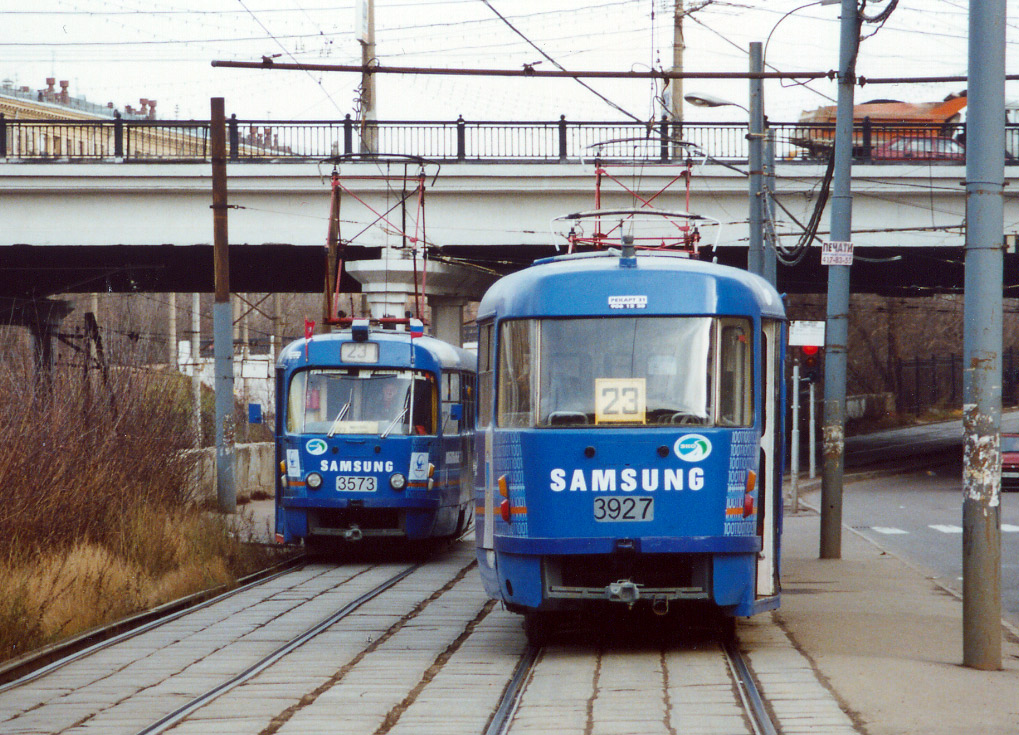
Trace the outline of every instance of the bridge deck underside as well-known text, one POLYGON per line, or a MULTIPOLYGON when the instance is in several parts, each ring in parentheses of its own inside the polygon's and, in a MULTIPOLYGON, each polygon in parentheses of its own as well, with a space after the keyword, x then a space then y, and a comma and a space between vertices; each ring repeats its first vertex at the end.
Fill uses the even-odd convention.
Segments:
MULTIPOLYGON (((5 277, 0 280, 0 297, 16 300, 38 298, 64 293, 115 292, 213 292, 213 249, 211 245, 169 246, 66 246, 0 246, 0 260, 5 277)), ((937 293, 962 293, 964 280, 964 249, 955 247, 858 248, 851 272, 851 292, 899 296, 919 296, 937 293)), ((233 292, 319 292, 324 284, 325 248, 285 245, 235 245, 230 248, 230 285, 233 292)), ((442 257, 465 261, 506 273, 522 268, 537 258, 556 254, 554 247, 509 245, 501 246, 453 246, 442 249, 442 257)), ((827 267, 821 266, 818 248, 795 266, 778 266, 778 288, 785 293, 824 293, 827 287, 827 267)), ((1005 254, 1005 296, 1019 296, 1019 259, 1013 254, 1005 254)), ((745 268, 746 248, 724 247, 713 253, 720 263, 745 268)), ((378 258, 379 248, 349 247, 344 254, 347 260, 378 258)), ((360 284, 344 272, 341 292, 360 292, 360 284)))

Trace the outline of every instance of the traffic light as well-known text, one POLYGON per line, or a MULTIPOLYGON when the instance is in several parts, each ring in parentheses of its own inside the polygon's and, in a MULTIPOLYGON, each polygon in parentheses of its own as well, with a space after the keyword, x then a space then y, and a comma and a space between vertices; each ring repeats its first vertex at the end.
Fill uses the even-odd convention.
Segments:
POLYGON ((804 379, 811 383, 819 381, 821 376, 821 348, 813 345, 805 345, 800 347, 801 353, 801 363, 804 379))

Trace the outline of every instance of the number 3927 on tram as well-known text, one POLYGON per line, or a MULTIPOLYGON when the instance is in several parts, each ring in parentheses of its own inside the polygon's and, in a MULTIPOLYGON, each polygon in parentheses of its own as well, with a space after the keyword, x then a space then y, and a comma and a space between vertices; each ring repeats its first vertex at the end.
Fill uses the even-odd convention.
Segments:
POLYGON ((385 537, 410 540, 460 535, 470 523, 472 512, 470 472, 473 437, 475 358, 472 353, 431 337, 412 337, 411 332, 371 329, 368 320, 355 320, 349 329, 294 342, 281 351, 277 366, 276 458, 279 468, 276 489, 276 540, 282 544, 303 541, 311 547, 326 545, 330 539, 358 540, 385 537))
POLYGON ((777 607, 782 502, 781 487, 785 313, 779 294, 763 279, 742 270, 673 255, 624 252, 549 258, 496 282, 479 307, 479 387, 475 485, 477 553, 486 593, 525 617, 525 629, 532 640, 547 631, 552 613, 615 604, 647 606, 664 614, 672 603, 691 601, 728 621, 777 607))

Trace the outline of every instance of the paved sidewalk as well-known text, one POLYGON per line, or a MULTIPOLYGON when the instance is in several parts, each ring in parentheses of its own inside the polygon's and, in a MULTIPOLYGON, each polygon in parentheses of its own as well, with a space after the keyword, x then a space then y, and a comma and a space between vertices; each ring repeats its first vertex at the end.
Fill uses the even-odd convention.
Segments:
POLYGON ((842 560, 818 560, 819 516, 813 512, 786 513, 782 565, 782 607, 773 617, 817 670, 862 732, 872 735, 948 735, 1016 735, 1019 731, 1019 643, 1013 626, 1003 626, 1003 670, 987 672, 962 667, 962 603, 918 569, 847 528, 842 529, 842 560))

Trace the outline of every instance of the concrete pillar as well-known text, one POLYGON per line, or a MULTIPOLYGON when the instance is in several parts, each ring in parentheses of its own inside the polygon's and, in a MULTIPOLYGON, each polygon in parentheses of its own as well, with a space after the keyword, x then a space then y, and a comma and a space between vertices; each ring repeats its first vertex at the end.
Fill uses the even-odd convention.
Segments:
POLYGON ((495 279, 493 275, 460 265, 443 262, 428 261, 426 277, 422 275, 420 258, 416 275, 413 262, 408 254, 399 251, 383 250, 383 258, 372 261, 362 260, 345 263, 345 271, 362 284, 362 292, 369 304, 372 317, 392 316, 403 317, 406 303, 423 289, 433 312, 429 333, 454 344, 461 344, 462 309, 467 300, 478 300, 495 279))
POLYGON ((462 328, 463 320, 463 309, 466 303, 466 299, 458 297, 440 296, 428 296, 428 302, 431 312, 431 334, 438 339, 457 346, 462 346, 463 342, 462 328))

